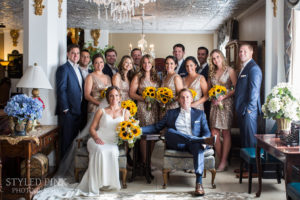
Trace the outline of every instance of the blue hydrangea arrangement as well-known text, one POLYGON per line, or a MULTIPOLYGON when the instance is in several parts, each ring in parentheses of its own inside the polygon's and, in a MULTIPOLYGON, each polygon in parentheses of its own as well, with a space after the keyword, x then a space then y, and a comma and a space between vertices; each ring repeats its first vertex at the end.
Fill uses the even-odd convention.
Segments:
POLYGON ((16 95, 11 98, 4 109, 8 116, 10 116, 14 117, 18 119, 18 122, 22 121, 25 119, 30 120, 34 120, 39 119, 42 117, 43 105, 38 99, 34 99, 23 94, 19 95, 16 95))

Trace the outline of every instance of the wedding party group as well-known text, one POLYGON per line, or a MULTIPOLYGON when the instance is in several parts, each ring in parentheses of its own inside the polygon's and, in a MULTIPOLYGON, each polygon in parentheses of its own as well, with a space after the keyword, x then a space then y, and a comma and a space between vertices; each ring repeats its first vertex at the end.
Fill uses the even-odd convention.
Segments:
MULTIPOLYGON (((56 112, 58 116, 60 129, 60 147, 62 160, 69 156, 72 161, 72 146, 78 136, 89 136, 87 143, 87 148, 89 155, 89 164, 79 184, 75 186, 67 186, 63 190, 55 191, 55 195, 66 198, 80 195, 89 196, 99 195, 100 189, 120 189, 118 156, 119 156, 118 142, 120 134, 129 141, 130 135, 127 136, 126 126, 123 127, 124 131, 116 131, 120 123, 133 119, 138 120, 142 134, 160 133, 164 136, 167 148, 182 151, 187 151, 193 155, 194 169, 190 170, 196 174, 195 196, 201 196, 205 194, 202 183, 202 177, 204 169, 204 149, 213 147, 220 161, 216 171, 220 172, 227 170, 227 159, 231 146, 231 138, 230 131, 235 111, 239 122, 242 147, 255 147, 256 143, 257 119, 261 113, 260 96, 260 90, 262 79, 262 73, 259 67, 252 58, 253 52, 253 47, 246 43, 241 45, 238 53, 241 63, 240 69, 233 69, 227 63, 222 51, 215 49, 209 52, 206 47, 198 47, 197 52, 197 58, 190 56, 185 57, 185 47, 181 44, 174 44, 172 55, 166 56, 163 70, 158 72, 153 58, 149 54, 142 55, 141 49, 135 48, 131 51, 131 56, 126 55, 121 58, 118 66, 116 66, 117 54, 116 50, 112 48, 106 50, 104 55, 97 53, 91 57, 88 50, 80 50, 79 46, 72 44, 68 46, 67 53, 68 61, 56 70, 56 85, 57 103, 56 112), (136 106, 136 114, 125 108, 120 103, 130 99, 136 106), (91 71, 90 64, 90 59, 93 67, 91 71)), ((139 139, 138 145, 142 167, 146 162, 146 140, 139 139)), ((155 145, 154 141, 151 145, 151 152, 155 145)), ((35 198, 40 198, 44 191, 35 198)), ((128 161, 126 165, 132 165, 128 161)))

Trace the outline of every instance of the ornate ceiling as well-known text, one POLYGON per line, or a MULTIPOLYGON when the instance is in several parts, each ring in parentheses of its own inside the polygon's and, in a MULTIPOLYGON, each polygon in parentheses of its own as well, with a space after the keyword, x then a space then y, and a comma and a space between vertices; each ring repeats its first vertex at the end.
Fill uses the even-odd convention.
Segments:
MULTIPOLYGON (((258 0, 157 0, 156 3, 150 3, 145 5, 145 13, 152 16, 146 17, 144 29, 149 32, 211 32, 217 29, 223 22, 232 17, 237 16, 257 1, 258 0)), ((68 27, 75 27, 91 29, 94 28, 106 29, 115 32, 135 32, 141 30, 141 21, 140 17, 141 12, 141 8, 136 8, 135 12, 138 15, 132 19, 131 23, 127 23, 121 24, 115 23, 111 20, 106 21, 104 7, 101 11, 101 18, 99 21, 97 6, 84 0, 67 0, 67 19, 68 27)), ((3 22, 8 29, 22 28, 23 8, 23 0, 0 0, 0 23, 3 22)))

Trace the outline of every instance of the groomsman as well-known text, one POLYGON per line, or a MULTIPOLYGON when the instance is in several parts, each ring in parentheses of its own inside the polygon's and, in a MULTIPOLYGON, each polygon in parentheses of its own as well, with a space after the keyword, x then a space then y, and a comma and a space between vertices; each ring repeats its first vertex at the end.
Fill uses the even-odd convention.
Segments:
POLYGON ((175 109, 170 109, 166 114, 161 121, 153 125, 142 127, 143 134, 147 134, 156 133, 160 131, 165 128, 168 128, 165 134, 166 144, 167 148, 177 150, 186 151, 190 152, 193 156, 194 162, 194 166, 196 177, 195 196, 203 196, 205 192, 202 185, 202 176, 204 168, 204 149, 203 144, 214 145, 215 141, 215 137, 211 137, 210 131, 208 127, 205 115, 203 111, 190 107, 193 100, 191 91, 187 88, 183 88, 179 93, 179 100, 180 107, 175 109))
POLYGON ((118 72, 117 67, 118 66, 115 66, 116 61, 117 57, 117 53, 115 49, 111 48, 105 51, 105 58, 106 62, 103 69, 103 73, 109 76, 110 76, 111 79, 113 75, 118 72))
POLYGON ((257 121, 258 117, 261 113, 260 90, 262 79, 262 73, 260 68, 252 58, 253 54, 253 47, 248 44, 242 44, 239 50, 239 57, 242 65, 241 66, 242 68, 239 74, 236 86, 235 93, 235 109, 238 116, 240 129, 241 143, 241 147, 256 147, 256 140, 254 135, 257 133, 257 121))
POLYGON ((134 63, 133 64, 134 72, 138 72, 140 69, 139 70, 140 66, 140 62, 142 57, 142 51, 138 48, 134 48, 133 50, 132 48, 131 55, 132 58, 134 63))
POLYGON ((177 58, 178 62, 177 69, 174 71, 178 74, 182 77, 183 77, 187 76, 187 72, 186 70, 185 63, 184 59, 185 49, 184 45, 183 45, 179 43, 180 44, 175 44, 173 47, 173 56, 177 58))
MULTIPOLYGON (((209 53, 208 49, 205 47, 199 47, 197 51, 197 58, 199 62, 199 67, 197 70, 196 68, 197 72, 198 73, 204 76, 206 81, 207 82, 208 82, 208 78, 209 66, 207 62, 207 60, 209 53)), ((210 113, 211 103, 208 99, 205 103, 204 101, 204 110, 207 118, 208 124, 209 126, 210 113)))
POLYGON ((79 45, 72 44, 67 48, 67 53, 68 61, 57 69, 56 74, 56 84, 57 100, 56 113, 58 116, 58 123, 60 127, 61 135, 61 157, 63 157, 66 152, 74 139, 77 135, 81 124, 82 116, 81 117, 84 97, 84 80, 78 64, 80 54, 79 45))
POLYGON ((81 51, 80 55, 80 59, 79 64, 82 75, 84 79, 85 80, 88 74, 92 72, 92 71, 88 69, 88 66, 90 62, 90 54, 88 50, 85 49, 81 51))

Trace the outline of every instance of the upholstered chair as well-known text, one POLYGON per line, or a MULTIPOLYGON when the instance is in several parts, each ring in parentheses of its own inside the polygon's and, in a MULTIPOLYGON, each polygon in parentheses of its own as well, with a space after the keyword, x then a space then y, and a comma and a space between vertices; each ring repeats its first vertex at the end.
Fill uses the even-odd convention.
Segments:
MULTIPOLYGON (((167 186, 167 184, 170 172, 173 169, 179 170, 183 170, 194 169, 193 159, 193 155, 188 152, 184 151, 179 151, 175 150, 167 149, 165 144, 165 147, 163 161, 163 167, 162 171, 163 177, 163 182, 164 180, 163 186, 164 190, 167 186)), ((210 149, 206 149, 204 152, 204 171, 203 178, 207 177, 206 176, 206 170, 210 171, 212 176, 211 182, 212 186, 212 188, 216 188, 216 186, 214 182, 216 174, 215 165, 214 151, 211 147, 210 149)))
MULTIPOLYGON (((85 136, 87 137, 80 138, 76 140, 77 142, 77 146, 75 154, 74 169, 75 179, 78 183, 79 181, 79 172, 84 171, 88 168, 89 158, 89 154, 87 150, 87 143, 89 136, 85 136)), ((122 146, 119 146, 119 167, 120 171, 122 174, 122 188, 127 188, 126 180, 127 176, 127 171, 126 167, 127 163, 127 159, 125 151, 124 145, 120 145, 122 146)))

